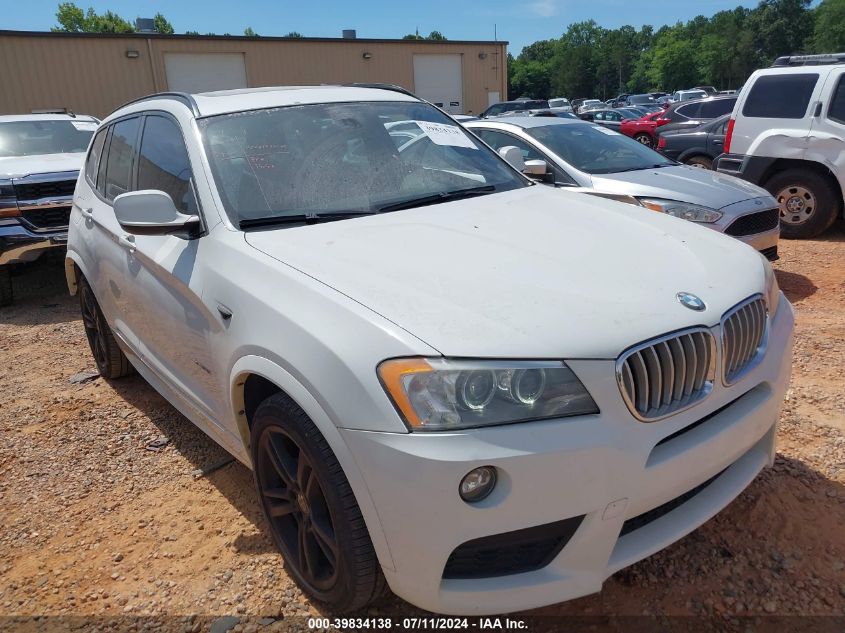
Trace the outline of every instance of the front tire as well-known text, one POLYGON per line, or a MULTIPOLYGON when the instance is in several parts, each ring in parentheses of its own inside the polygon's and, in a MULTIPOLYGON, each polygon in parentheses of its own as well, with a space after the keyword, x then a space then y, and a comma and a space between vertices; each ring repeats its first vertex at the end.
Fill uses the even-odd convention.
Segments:
POLYGON ((804 239, 816 237, 830 227, 835 220, 839 209, 839 198, 831 183, 822 176, 810 170, 790 169, 775 173, 763 186, 778 200, 780 211, 780 220, 781 236, 790 239, 804 239))
POLYGON ((0 307, 11 305, 13 301, 13 290, 11 276, 11 272, 9 266, 0 266, 0 307))
POLYGON ((367 605, 384 593, 385 581, 360 510, 345 474, 325 439, 307 415, 283 394, 275 394, 261 403, 255 413, 251 436, 251 451, 256 485, 263 510, 275 542, 284 557, 286 569, 306 594, 339 612, 354 611, 367 605))
POLYGON ((91 288, 85 279, 81 279, 79 285, 80 306, 87 339, 98 370, 101 376, 108 379, 114 379, 122 377, 130 373, 132 368, 127 358, 119 347, 113 333, 102 312, 91 288))
POLYGON ((654 148, 654 142, 652 138, 649 134, 645 133, 637 133, 633 138, 640 143, 650 148, 654 148))

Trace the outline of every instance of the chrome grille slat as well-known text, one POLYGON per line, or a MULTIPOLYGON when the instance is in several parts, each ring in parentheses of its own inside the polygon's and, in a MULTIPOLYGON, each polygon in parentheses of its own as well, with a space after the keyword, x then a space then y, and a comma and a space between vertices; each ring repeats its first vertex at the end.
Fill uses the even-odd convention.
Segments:
POLYGON ((682 338, 682 343, 685 349, 686 375, 683 396, 689 396, 693 390, 695 379, 695 368, 697 365, 697 356, 692 336, 682 338))
POLYGON ((674 387, 674 369, 672 361, 671 352, 667 342, 663 342, 654 347, 660 362, 661 370, 661 374, 663 378, 661 400, 661 405, 667 405, 671 403, 674 387))
POLYGON ((753 365, 760 356, 765 343, 765 338, 768 319, 765 303, 762 296, 756 295, 734 307, 723 316, 721 322, 722 337, 723 379, 725 383, 729 385, 736 381, 741 375, 753 365))
POLYGON ((640 344, 622 354, 617 361, 617 378, 626 404, 634 415, 641 421, 651 421, 670 415, 696 403, 710 393, 714 376, 713 363, 715 340, 708 329, 701 327, 683 331, 640 344))
POLYGON ((681 342, 676 338, 672 338, 668 343, 675 357, 681 360, 675 367, 675 375, 672 396, 673 400, 679 400, 683 397, 686 372, 686 359, 683 346, 681 342))
POLYGON ((641 352, 645 359, 649 377, 649 387, 650 385, 649 399, 650 407, 655 409, 661 406, 661 392, 663 381, 662 374, 658 357, 654 347, 649 347, 641 352))
POLYGON ((631 370, 635 378, 635 388, 636 406, 638 409, 647 410, 649 402, 648 391, 649 386, 648 381, 646 366, 641 356, 638 352, 632 357, 631 370))

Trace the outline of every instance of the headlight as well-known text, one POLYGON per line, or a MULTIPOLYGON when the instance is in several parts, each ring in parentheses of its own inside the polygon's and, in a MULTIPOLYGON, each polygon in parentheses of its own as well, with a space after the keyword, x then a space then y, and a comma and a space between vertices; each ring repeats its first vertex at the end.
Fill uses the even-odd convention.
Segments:
POLYGON ((414 358, 386 360, 378 366, 378 374, 385 389, 411 430, 416 431, 437 431, 505 424, 516 422, 597 413, 598 409, 592 398, 572 371, 561 361, 472 361, 414 358))
POLYGON ((717 221, 722 217, 722 213, 711 208, 684 202, 663 199, 649 198, 639 198, 640 203, 646 208, 669 215, 694 222, 703 223, 713 223, 717 221))
POLYGON ((771 264, 766 257, 760 254, 761 259, 763 263, 765 275, 765 301, 767 306, 769 317, 773 317, 777 310, 780 295, 780 291, 774 271, 771 264))

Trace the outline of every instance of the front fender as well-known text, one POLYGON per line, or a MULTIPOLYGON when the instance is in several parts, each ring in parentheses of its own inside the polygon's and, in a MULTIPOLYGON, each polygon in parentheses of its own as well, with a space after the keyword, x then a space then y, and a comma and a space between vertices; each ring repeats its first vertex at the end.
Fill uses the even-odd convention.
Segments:
POLYGON ((267 359, 257 356, 251 355, 240 358, 234 365, 230 373, 232 416, 237 422, 238 431, 243 443, 245 456, 250 460, 250 431, 244 408, 244 381, 249 374, 256 374, 270 381, 281 389, 305 412, 318 428, 330 446, 342 468, 355 495, 381 566, 393 571, 394 566, 387 542, 381 526, 381 521, 356 461, 334 423, 312 394, 291 374, 278 365, 267 359))

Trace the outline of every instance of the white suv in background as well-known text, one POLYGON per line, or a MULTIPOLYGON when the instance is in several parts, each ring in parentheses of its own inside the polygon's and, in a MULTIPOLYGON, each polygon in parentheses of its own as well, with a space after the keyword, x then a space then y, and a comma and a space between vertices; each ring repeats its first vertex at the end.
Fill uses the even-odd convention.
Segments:
POLYGON ((823 233, 843 212, 843 192, 845 188, 845 53, 834 55, 810 55, 779 58, 771 68, 759 70, 751 76, 739 96, 727 129, 723 155, 717 158, 714 167, 720 172, 741 177, 767 189, 779 202, 782 236, 786 238, 809 238, 823 233))
POLYGON ((443 112, 401 90, 326 86, 310 88, 260 88, 193 95, 163 94, 125 105, 106 119, 94 137, 75 192, 66 265, 70 289, 80 295, 84 327, 99 371, 110 380, 129 372, 129 362, 181 412, 252 469, 269 530, 285 559, 285 568, 308 595, 339 610, 360 608, 389 588, 413 604, 436 612, 488 614, 538 607, 598 591, 606 577, 686 535, 725 507, 774 459, 776 426, 790 375, 793 313, 767 261, 747 245, 684 220, 596 197, 535 185, 443 112))

